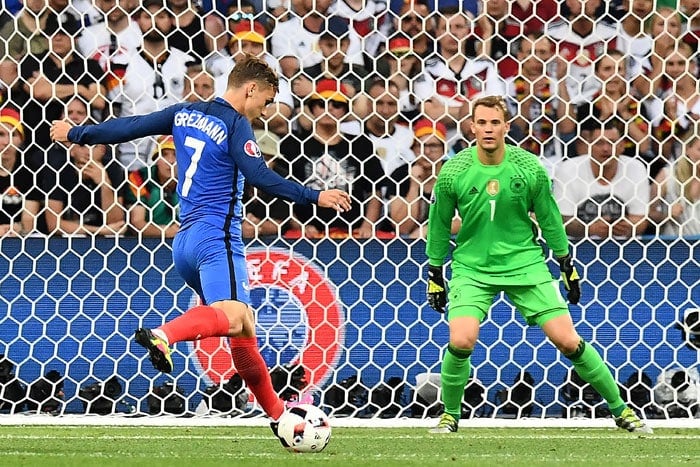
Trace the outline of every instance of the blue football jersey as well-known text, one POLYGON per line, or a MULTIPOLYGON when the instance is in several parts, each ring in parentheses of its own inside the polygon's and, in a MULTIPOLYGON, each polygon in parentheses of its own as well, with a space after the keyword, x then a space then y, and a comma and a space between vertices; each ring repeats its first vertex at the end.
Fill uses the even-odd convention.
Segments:
POLYGON ((187 103, 177 104, 160 111, 145 115, 120 118, 106 121, 96 125, 73 127, 68 134, 69 141, 81 144, 102 144, 119 143, 146 136, 172 134, 174 139, 178 169, 178 193, 180 201, 181 229, 185 229, 194 222, 202 220, 228 230, 232 228, 232 222, 240 224, 243 214, 242 199, 245 180, 269 193, 297 203, 309 204, 317 202, 320 192, 285 179, 267 167, 255 139, 252 128, 248 120, 223 99, 218 98, 210 102, 187 103))

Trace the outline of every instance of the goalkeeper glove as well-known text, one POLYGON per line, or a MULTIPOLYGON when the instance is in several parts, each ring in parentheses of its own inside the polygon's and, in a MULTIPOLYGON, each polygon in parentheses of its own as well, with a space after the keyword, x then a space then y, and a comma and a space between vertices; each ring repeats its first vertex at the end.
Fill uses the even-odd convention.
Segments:
POLYGON ((434 266, 429 266, 428 273, 428 282, 427 295, 429 304, 436 312, 444 313, 447 302, 447 298, 442 269, 442 267, 434 266))
POLYGON ((567 298, 571 304, 578 304, 580 297, 580 286, 579 284, 580 278, 573 264, 571 255, 568 254, 565 256, 557 258, 560 268, 561 275, 567 292, 567 298))

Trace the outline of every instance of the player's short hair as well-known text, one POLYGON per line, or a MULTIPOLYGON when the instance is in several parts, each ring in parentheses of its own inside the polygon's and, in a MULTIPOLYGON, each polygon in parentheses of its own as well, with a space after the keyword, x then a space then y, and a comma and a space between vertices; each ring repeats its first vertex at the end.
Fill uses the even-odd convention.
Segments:
POLYGON ((492 95, 479 98, 473 102, 472 107, 472 118, 473 120, 476 109, 481 106, 498 109, 502 111, 504 118, 505 123, 511 120, 511 116, 506 103, 503 97, 496 95, 492 95))
POLYGON ((254 81, 258 83, 268 85, 273 87, 276 93, 279 91, 279 79, 274 70, 270 67, 266 61, 250 54, 246 54, 244 58, 237 63, 229 75, 227 85, 229 89, 238 88, 250 81, 254 81))

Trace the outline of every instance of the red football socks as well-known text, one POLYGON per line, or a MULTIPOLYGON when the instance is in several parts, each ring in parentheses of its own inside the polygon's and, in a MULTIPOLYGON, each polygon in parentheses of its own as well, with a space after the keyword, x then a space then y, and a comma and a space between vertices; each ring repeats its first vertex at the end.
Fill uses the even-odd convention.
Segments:
POLYGON ((277 421, 284 411, 284 404, 274 390, 266 363, 258 351, 257 340, 254 336, 247 338, 233 338, 229 339, 232 357, 234 365, 237 371, 255 397, 258 403, 269 417, 277 421))
POLYGON ((158 328, 165 333, 170 345, 182 341, 189 341, 203 339, 208 337, 225 336, 229 334, 229 321, 225 314, 222 310, 208 306, 202 305, 191 308, 182 315, 163 325, 158 328))

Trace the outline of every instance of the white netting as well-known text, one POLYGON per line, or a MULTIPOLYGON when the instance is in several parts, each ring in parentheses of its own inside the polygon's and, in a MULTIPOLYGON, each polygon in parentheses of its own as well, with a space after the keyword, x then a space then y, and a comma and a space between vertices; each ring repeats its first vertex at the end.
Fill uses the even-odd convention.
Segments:
MULTIPOLYGON (((135 328, 162 324, 198 302, 172 267, 170 242, 178 227, 177 195, 173 194, 171 141, 153 137, 108 148, 51 145, 48 132, 50 121, 66 117, 76 123, 151 112, 186 99, 208 99, 224 92, 227 76, 242 51, 263 56, 280 74, 280 93, 255 131, 260 147, 274 169, 307 185, 349 189, 358 208, 345 218, 325 219, 250 189, 243 232, 249 239, 248 262, 261 351, 283 398, 311 398, 334 415, 358 418, 432 417, 439 412, 439 364, 448 336, 445 318, 426 306, 424 235, 428 200, 443 154, 450 156, 471 143, 470 101, 483 94, 505 95, 512 115, 510 141, 538 154, 550 172, 584 280, 582 305, 570 308, 579 333, 600 350, 631 404, 647 418, 691 419, 697 415, 700 296, 697 244, 700 233, 700 160, 697 50, 700 14, 681 1, 678 11, 644 2, 487 2, 439 3, 367 1, 262 2, 207 2, 195 8, 189 1, 95 1, 4 4, 0 24, 2 240, 0 247, 0 336, 0 409, 3 413, 248 414, 257 409, 235 374, 224 339, 176 345, 172 378, 156 373, 132 339, 135 328), (622 156, 616 172, 602 162, 616 152, 622 156)), ((483 327, 473 358, 473 377, 465 392, 464 418, 607 417, 605 405, 570 373, 568 364, 536 329, 527 328, 505 299, 499 298, 483 327)))

